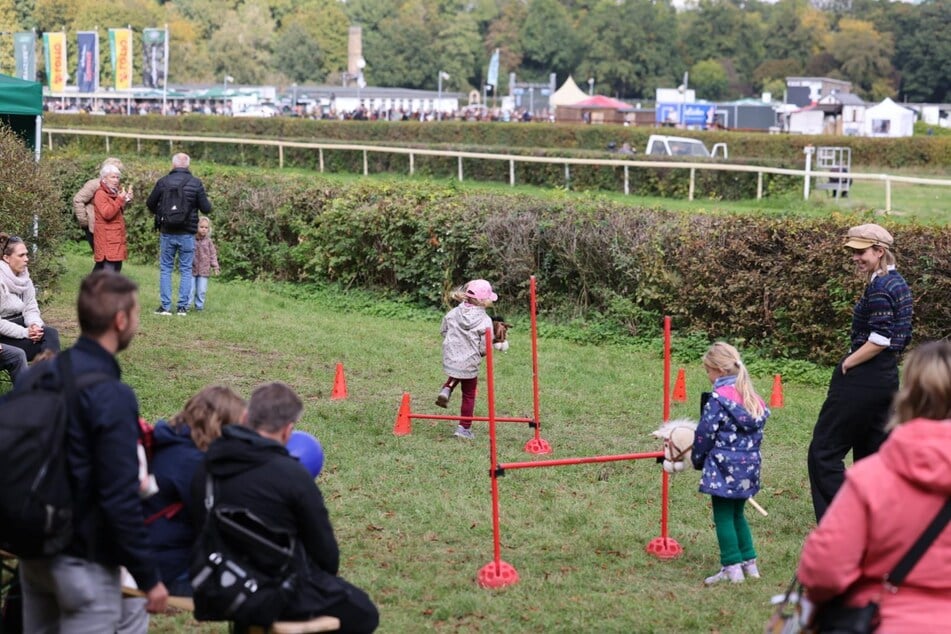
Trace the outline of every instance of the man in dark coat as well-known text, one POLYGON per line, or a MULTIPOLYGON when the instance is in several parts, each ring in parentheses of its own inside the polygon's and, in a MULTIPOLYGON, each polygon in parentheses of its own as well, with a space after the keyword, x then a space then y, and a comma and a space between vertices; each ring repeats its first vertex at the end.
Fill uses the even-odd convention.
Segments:
MULTIPOLYGON (((151 613, 164 611, 168 595, 150 549, 139 496, 139 468, 137 450, 139 435, 137 398, 131 387, 121 382, 120 368, 114 356, 129 345, 139 325, 139 308, 136 284, 118 273, 104 271, 92 273, 83 280, 77 306, 81 335, 69 352, 74 374, 101 373, 112 377, 79 390, 79 411, 68 422, 66 448, 67 462, 74 496, 75 536, 63 553, 47 559, 21 560, 20 573, 23 590, 24 632, 116 632, 121 614, 120 566, 125 566, 147 597, 146 607, 151 613)), ((46 364, 31 371, 46 371, 46 364)))
POLYGON ((334 616, 341 620, 341 632, 366 633, 374 631, 379 623, 378 611, 367 594, 338 576, 339 550, 321 493, 307 469, 295 458, 290 456, 285 446, 303 410, 301 399, 285 384, 277 382, 258 386, 249 400, 244 424, 224 426, 221 437, 211 444, 192 484, 191 512, 196 526, 204 526, 206 513, 204 503, 207 473, 214 477, 215 505, 243 508, 266 520, 274 529, 292 532, 305 550, 310 565, 295 594, 279 616, 280 620, 305 620, 319 616, 334 616))
POLYGON ((160 306, 154 313, 161 315, 171 315, 172 274, 177 254, 180 273, 177 314, 184 317, 187 313, 192 283, 192 267, 199 216, 199 211, 205 214, 211 213, 212 207, 202 182, 189 171, 190 157, 182 152, 172 157, 173 168, 170 173, 158 180, 146 202, 147 208, 156 216, 155 224, 160 233, 160 306), (183 204, 188 215, 183 225, 173 226, 163 218, 163 199, 170 191, 182 188, 183 204))

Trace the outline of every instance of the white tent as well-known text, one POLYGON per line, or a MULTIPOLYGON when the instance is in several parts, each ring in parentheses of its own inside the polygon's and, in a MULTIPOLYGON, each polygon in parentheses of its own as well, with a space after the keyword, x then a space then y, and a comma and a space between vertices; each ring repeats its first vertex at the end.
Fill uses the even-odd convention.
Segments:
POLYGON ((916 117, 915 112, 897 104, 888 97, 884 101, 866 110, 864 118, 864 125, 863 132, 865 136, 880 137, 905 137, 913 135, 913 128, 916 117))
POLYGON ((559 106, 572 105, 590 97, 582 91, 576 84, 570 75, 562 86, 550 96, 549 101, 550 106, 553 110, 559 106))

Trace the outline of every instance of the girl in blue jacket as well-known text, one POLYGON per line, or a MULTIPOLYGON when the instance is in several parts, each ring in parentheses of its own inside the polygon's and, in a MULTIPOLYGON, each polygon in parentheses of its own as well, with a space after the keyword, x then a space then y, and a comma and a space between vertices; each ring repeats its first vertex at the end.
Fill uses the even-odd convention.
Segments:
POLYGON ((763 400, 756 394, 748 372, 736 348, 724 342, 715 342, 703 356, 703 365, 713 386, 713 392, 703 408, 701 419, 697 426, 691 458, 695 468, 702 471, 699 492, 711 495, 714 519, 720 552, 721 571, 705 579, 705 584, 709 585, 725 580, 738 584, 746 577, 759 578, 753 539, 744 514, 745 502, 759 491, 761 462, 760 449, 765 422, 770 413, 763 400))

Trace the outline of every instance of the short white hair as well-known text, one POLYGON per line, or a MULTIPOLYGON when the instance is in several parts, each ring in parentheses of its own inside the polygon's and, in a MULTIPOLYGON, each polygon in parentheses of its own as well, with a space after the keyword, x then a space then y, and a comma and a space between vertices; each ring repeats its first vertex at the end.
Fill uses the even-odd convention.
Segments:
POLYGON ((103 164, 100 170, 100 179, 101 179, 108 175, 112 174, 121 175, 121 171, 116 165, 112 164, 103 164))
POLYGON ((190 158, 188 154, 182 153, 176 153, 172 158, 172 163, 174 168, 188 168, 190 164, 190 158))

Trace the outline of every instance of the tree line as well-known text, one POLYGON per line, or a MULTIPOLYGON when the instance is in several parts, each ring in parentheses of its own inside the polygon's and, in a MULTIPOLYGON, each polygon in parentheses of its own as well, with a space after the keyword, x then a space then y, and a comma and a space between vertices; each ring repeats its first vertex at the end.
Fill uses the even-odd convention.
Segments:
MULTIPOLYGON (((169 84, 214 83, 229 75, 238 84, 340 84, 347 69, 347 38, 350 25, 362 26, 365 81, 374 85, 436 90, 440 70, 450 76, 442 82, 444 91, 482 90, 491 53, 500 49, 498 94, 508 94, 509 74, 514 72, 519 82, 546 82, 553 72, 560 84, 570 73, 583 88, 591 77, 597 92, 627 99, 653 99, 655 88, 679 86, 685 72, 698 97, 716 100, 755 96, 764 90, 781 96, 786 76, 825 76, 850 80, 856 93, 871 101, 890 96, 900 101, 943 102, 951 100, 951 1, 925 0, 917 4, 884 0, 691 0, 679 11, 670 0, 127 0, 0 0, 0 31, 67 31, 72 78, 76 74, 75 31, 131 25, 139 39, 143 28, 168 25, 170 34, 169 84)), ((12 69, 12 49, 0 35, 0 69, 12 69)), ((102 84, 108 85, 111 73, 107 45, 102 52, 102 84)))

